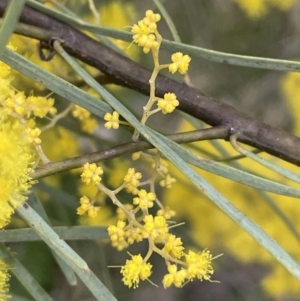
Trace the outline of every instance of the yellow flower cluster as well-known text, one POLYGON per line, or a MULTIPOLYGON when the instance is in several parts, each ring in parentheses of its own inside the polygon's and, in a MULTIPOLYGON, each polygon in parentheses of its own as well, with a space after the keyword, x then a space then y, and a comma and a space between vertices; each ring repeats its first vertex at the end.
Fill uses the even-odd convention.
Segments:
MULTIPOLYGON (((86 163, 83 167, 81 178, 84 183, 94 185, 99 189, 96 195, 100 192, 104 193, 111 198, 112 202, 118 207, 117 212, 119 219, 116 224, 112 224, 106 229, 110 238, 112 246, 121 251, 129 247, 131 244, 145 240, 148 241, 148 253, 144 258, 140 255, 131 255, 131 259, 126 261, 125 265, 121 267, 122 282, 129 287, 137 288, 140 281, 148 280, 152 273, 152 266, 148 261, 152 254, 156 253, 162 257, 166 263, 168 272, 163 278, 162 282, 165 288, 169 287, 173 285, 180 287, 186 283, 195 279, 204 280, 209 280, 213 272, 211 262, 213 259, 209 251, 205 250, 199 253, 196 253, 190 250, 186 252, 180 237, 177 237, 169 231, 175 223, 173 221, 171 224, 167 221, 174 216, 175 212, 168 207, 163 207, 157 199, 154 192, 149 192, 145 189, 139 189, 140 185, 150 184, 150 180, 140 184, 142 174, 133 168, 129 168, 123 180, 123 183, 116 190, 110 190, 102 184, 100 175, 103 175, 103 169, 95 164, 86 163), (118 200, 117 195, 122 189, 126 189, 134 195, 130 204, 123 204, 118 200), (149 211, 156 203, 160 208, 155 216, 149 212, 149 211), (161 245, 160 249, 157 245, 161 245), (180 270, 176 269, 180 266, 180 270)), ((90 217, 96 217, 100 208, 96 206, 90 201, 88 197, 84 196, 80 199, 80 207, 77 208, 77 214, 81 215, 86 214, 90 217)), ((158 157, 155 161, 154 168, 160 173, 168 175, 168 169, 167 162, 158 157)))
MULTIPOLYGON (((26 97, 23 92, 15 92, 12 88, 4 99, 0 102, 4 108, 4 113, 8 115, 12 115, 16 114, 17 116, 29 118, 29 117, 34 116, 42 118, 46 116, 49 112, 53 117, 57 112, 56 108, 53 107, 54 103, 54 99, 52 98, 38 97, 33 95, 26 97)), ((0 82, 0 86, 3 84, 7 84, 4 82, 0 82)), ((1 90, 4 89, 0 87, 0 91, 1 90)))
POLYGON ((169 207, 170 206, 166 206, 163 208, 158 210, 157 212, 157 216, 162 216, 166 219, 170 219, 176 215, 176 212, 169 207))
POLYGON ((133 255, 131 260, 127 260, 125 264, 121 269, 121 273, 123 274, 123 278, 122 280, 126 286, 127 285, 130 289, 133 285, 133 288, 137 288, 140 280, 144 280, 148 279, 152 272, 152 265, 149 263, 145 263, 141 255, 137 255, 133 255))
POLYGON ((163 280, 163 284, 165 288, 170 287, 172 284, 177 287, 181 287, 185 281, 191 281, 196 278, 200 280, 200 281, 205 280, 210 280, 210 278, 213 273, 213 269, 211 266, 212 256, 208 250, 205 250, 199 253, 196 253, 190 250, 185 256, 186 264, 186 268, 181 268, 178 272, 178 266, 169 264, 168 269, 169 273, 164 276, 163 280))
POLYGON ((143 189, 141 189, 138 193, 138 197, 135 197, 133 200, 133 204, 139 206, 139 208, 144 209, 152 208, 154 206, 154 202, 156 198, 156 196, 154 192, 147 193, 147 191, 143 189))
MULTIPOLYGON (((30 188, 33 183, 31 176, 35 162, 35 155, 33 146, 40 151, 39 156, 43 154, 40 146, 41 140, 39 137, 41 130, 35 126, 35 117, 44 118, 48 113, 53 117, 56 113, 54 106, 54 99, 45 97, 31 95, 27 97, 23 92, 19 92, 11 86, 12 76, 8 77, 12 69, 1 61, 0 64, 0 160, 0 229, 6 226, 10 221, 12 215, 17 207, 21 206, 26 199, 30 188)), ((6 264, 0 260, 0 300, 9 300, 8 291, 8 283, 9 277, 6 264)), ((15 50, 10 45, 9 48, 15 50)))
MULTIPOLYGON (((169 221, 176 213, 168 207, 164 207, 156 197, 154 183, 158 175, 162 179, 159 184, 163 187, 170 188, 176 181, 168 172, 167 162, 160 158, 160 154, 156 154, 153 174, 150 179, 141 183, 142 174, 133 168, 129 168, 120 186, 114 190, 110 190, 101 183, 102 169, 95 164, 86 163, 81 177, 83 182, 87 184, 91 183, 108 196, 117 207, 118 220, 116 224, 111 224, 107 230, 113 247, 120 251, 125 249, 134 243, 146 240, 149 246, 147 255, 143 258, 140 254, 131 256, 121 268, 122 280, 128 287, 137 288, 140 281, 148 280, 152 273, 152 266, 148 261, 153 253, 159 254, 166 263, 168 271, 162 281, 165 288, 174 285, 181 288, 185 283, 195 279, 204 280, 209 280, 214 271, 211 266, 212 256, 207 250, 197 253, 191 251, 185 252, 181 239, 170 232, 171 227, 169 221), (123 188, 133 195, 132 204, 124 204, 118 200, 117 195, 123 188), (148 211, 156 205, 160 207, 155 216, 148 211), (150 192, 145 189, 138 189, 143 185, 150 185, 150 192), (161 249, 156 245, 162 245, 161 249), (177 267, 181 267, 178 272, 177 267)), ((166 93, 162 99, 155 96, 155 79, 161 69, 168 68, 171 73, 179 72, 183 75, 187 72, 191 58, 179 52, 172 55, 170 64, 160 65, 158 61, 158 51, 162 39, 157 29, 157 23, 161 16, 148 9, 144 18, 132 27, 133 41, 143 48, 145 54, 151 50, 155 61, 155 67, 150 82, 153 86, 152 92, 140 123, 144 124, 150 115, 160 111, 164 114, 172 113, 179 103, 174 93, 166 93), (150 112, 152 105, 157 102, 157 109, 150 112)), ((119 120, 119 113, 115 111, 111 113, 106 113, 103 119, 107 122, 103 125, 108 129, 118 129, 120 123, 124 122, 119 120)), ((84 196, 80 201, 81 205, 78 209, 78 214, 85 214, 93 204, 84 196)), ((135 132, 133 139, 139 136, 135 132)), ((134 157, 139 157, 141 153, 134 157)))
POLYGON ((118 129, 119 127, 119 122, 120 124, 119 117, 119 113, 115 111, 112 113, 114 114, 106 113, 103 120, 108 121, 104 124, 105 128, 109 129, 113 128, 114 129, 118 129))
POLYGON ((164 246, 162 250, 162 251, 177 259, 180 259, 183 255, 184 248, 182 245, 182 243, 181 238, 179 238, 172 234, 170 234, 166 237, 164 246))
POLYGON ((133 168, 129 168, 127 173, 124 178, 125 185, 127 192, 134 194, 138 194, 139 191, 137 187, 139 186, 140 182, 139 180, 142 178, 142 174, 139 172, 135 172, 135 169, 133 168))
POLYGON ((158 32, 157 31, 157 24, 156 24, 161 18, 162 17, 158 14, 154 14, 152 10, 147 10, 145 16, 142 20, 138 21, 138 24, 133 25, 132 30, 131 30, 134 35, 133 36, 133 41, 137 44, 143 48, 144 53, 148 53, 151 49, 153 50, 157 50, 159 46, 157 39, 158 32))
POLYGON ((25 113, 28 119, 32 114, 37 117, 41 118, 45 117, 48 113, 52 116, 54 116, 57 112, 56 108, 52 106, 54 106, 54 99, 52 98, 45 98, 45 97, 30 95, 32 96, 27 97, 26 100, 26 108, 25 113))
POLYGON ((166 174, 164 179, 160 181, 160 186, 162 187, 171 188, 173 183, 177 182, 176 181, 176 179, 172 177, 171 176, 170 174, 166 174))
MULTIPOLYGON (((133 42, 142 47, 144 52, 147 53, 151 50, 153 55, 155 66, 151 78, 150 83, 153 87, 153 89, 150 88, 150 97, 148 102, 144 109, 143 115, 141 121, 143 125, 151 115, 160 111, 164 114, 172 113, 179 104, 176 94, 170 92, 165 94, 163 98, 159 98, 155 96, 155 82, 157 75, 161 69, 168 68, 173 75, 177 71, 182 74, 185 74, 188 70, 191 59, 189 55, 184 55, 180 52, 174 53, 171 57, 172 63, 163 65, 159 64, 158 54, 162 38, 157 29, 157 23, 161 18, 160 14, 156 14, 151 10, 147 10, 143 19, 137 22, 139 24, 134 24, 131 31, 133 34, 133 42), (157 109, 151 110, 152 106, 157 101, 157 109)), ((113 114, 109 113, 105 113, 104 120, 107 121, 104 125, 107 129, 118 129, 120 123, 125 123, 119 121, 119 113, 115 111, 113 114)), ((161 183, 166 187, 170 187, 173 182, 170 177, 161 183)), ((133 140, 136 141, 139 135, 136 129, 133 136, 133 140)))
POLYGON ((82 131, 90 134, 94 132, 98 126, 97 120, 96 119, 91 117, 91 113, 87 110, 77 105, 75 105, 72 111, 72 115, 80 121, 81 129, 82 131))
POLYGON ((80 198, 80 202, 81 206, 77 208, 77 214, 79 215, 83 215, 86 213, 87 213, 89 217, 94 218, 96 217, 100 208, 99 206, 94 206, 92 202, 91 202, 87 196, 84 196, 80 198))
POLYGON ((81 175, 81 179, 85 184, 89 184, 91 183, 95 185, 99 184, 101 180, 100 174, 101 176, 103 173, 103 168, 98 166, 94 163, 91 164, 87 163, 83 165, 83 171, 81 175))
POLYGON ((128 244, 126 240, 125 231, 126 222, 119 220, 116 226, 114 225, 110 225, 107 230, 111 240, 112 244, 112 246, 116 248, 120 251, 128 247, 128 244))
POLYGON ((36 117, 43 118, 49 113, 52 117, 58 112, 54 106, 54 99, 39 96, 35 96, 32 94, 29 96, 27 98, 23 92, 16 92, 14 88, 10 86, 10 80, 4 78, 1 76, 8 76, 10 71, 10 67, 5 68, 6 65, 1 62, 0 67, 0 90, 1 94, 0 101, 0 105, 2 109, 2 114, 13 117, 19 121, 23 126, 22 130, 27 139, 28 143, 32 143, 37 146, 41 144, 41 140, 38 136, 41 134, 41 130, 39 128, 35 127, 35 123, 34 119, 29 119, 36 117))
POLYGON ((41 144, 41 139, 39 137, 40 133, 41 135, 41 130, 38 128, 28 128, 26 129, 27 139, 29 143, 32 143, 37 145, 41 144))
POLYGON ((172 54, 171 58, 172 62, 169 66, 169 71, 173 74, 178 71, 179 73, 184 74, 188 71, 189 64, 191 60, 190 56, 186 55, 184 55, 180 52, 178 52, 173 54, 172 54))
POLYGON ((34 163, 34 159, 33 152, 24 132, 24 128, 22 126, 17 120, 13 121, 9 121, 5 116, 2 109, 0 111, 0 188, 1 186, 0 203, 1 210, 0 217, 0 228, 3 228, 8 223, 13 212, 14 212, 14 208, 22 204, 26 199, 24 195, 28 190, 30 186, 30 181, 31 179, 29 175, 31 168, 34 163))
POLYGON ((137 288, 140 280, 146 280, 152 275, 151 264, 147 262, 152 253, 155 252, 166 260, 168 272, 161 281, 166 289, 172 285, 180 287, 185 283, 194 279, 205 280, 209 280, 213 273, 213 269, 211 265, 212 256, 208 250, 198 253, 189 250, 188 253, 184 253, 184 248, 181 239, 173 234, 169 233, 168 223, 164 217, 160 216, 145 215, 142 224, 135 220, 128 223, 119 220, 116 226, 112 225, 108 227, 108 232, 113 246, 120 250, 122 250, 135 241, 138 242, 144 239, 149 240, 149 248, 147 256, 143 259, 140 254, 133 256, 131 260, 127 260, 125 264, 121 269, 121 273, 123 276, 122 282, 129 287, 137 288), (163 244, 162 249, 157 248, 155 244, 163 244), (177 271, 179 264, 181 269, 177 271))
MULTIPOLYGON (((131 244, 145 240, 149 241, 149 248, 148 253, 144 259, 140 254, 132 256, 131 260, 127 260, 125 264, 121 269, 121 273, 123 276, 122 282, 129 287, 137 288, 140 280, 147 280, 151 275, 152 266, 147 262, 153 252, 159 254, 166 262, 169 273, 163 278, 163 284, 165 288, 173 285, 180 287, 186 282, 191 281, 196 278, 202 280, 209 280, 213 272, 211 265, 212 257, 208 250, 201 253, 195 253, 191 251, 185 252, 181 239, 170 232, 170 228, 167 220, 174 216, 175 212, 168 207, 160 209, 155 216, 149 213, 147 210, 153 207, 156 200, 156 195, 152 192, 148 192, 144 189, 138 190, 142 174, 138 173, 131 167, 124 178, 124 184, 120 187, 125 187, 129 184, 133 185, 138 191, 137 196, 133 198, 133 203, 124 205, 115 201, 114 202, 118 207, 118 213, 119 219, 116 225, 110 225, 108 228, 108 234, 114 247, 120 251, 126 248, 131 244), (177 265, 181 265, 181 270, 177 272, 177 265), (158 244, 164 245, 161 249, 156 246, 158 244), (142 215, 137 214, 142 211, 142 215)), ((169 172, 164 163, 162 170, 169 172)))
POLYGON ((152 215, 146 215, 143 220, 144 224, 143 229, 145 238, 151 238, 151 241, 152 239, 154 243, 160 243, 164 241, 167 237, 169 229, 165 218, 162 216, 157 216, 153 217, 152 215))
POLYGON ((166 93, 163 99, 159 99, 157 105, 162 111, 163 114, 172 113, 176 107, 177 106, 179 105, 179 101, 177 99, 176 95, 173 93, 166 93))
POLYGON ((161 187, 170 188, 172 187, 172 184, 176 182, 176 179, 172 177, 169 173, 168 168, 168 162, 165 160, 161 158, 160 158, 158 162, 153 163, 152 168, 155 168, 158 173, 163 179, 159 183, 161 187))

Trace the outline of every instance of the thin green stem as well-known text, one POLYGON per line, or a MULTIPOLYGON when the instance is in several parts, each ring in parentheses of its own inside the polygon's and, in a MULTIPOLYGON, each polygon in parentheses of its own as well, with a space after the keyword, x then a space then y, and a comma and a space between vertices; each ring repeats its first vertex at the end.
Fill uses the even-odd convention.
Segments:
MULTIPOLYGON (((155 111, 150 111, 152 107, 156 100, 155 91, 155 81, 157 77, 160 70, 159 59, 159 50, 162 39, 161 35, 156 31, 155 35, 156 35, 157 40, 158 44, 157 48, 153 49, 151 49, 152 55, 153 57, 154 67, 153 71, 149 80, 150 90, 149 99, 146 105, 143 109, 143 114, 140 122, 141 124, 145 124, 147 120, 155 111)), ((136 128, 132 137, 132 140, 136 142, 139 136, 139 132, 136 128)))

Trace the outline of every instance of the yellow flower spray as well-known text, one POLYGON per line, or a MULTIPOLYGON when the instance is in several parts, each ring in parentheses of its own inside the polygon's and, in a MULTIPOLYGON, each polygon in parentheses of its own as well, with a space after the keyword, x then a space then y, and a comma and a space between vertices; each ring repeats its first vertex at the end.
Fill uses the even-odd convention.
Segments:
MULTIPOLYGON (((121 268, 122 280, 125 285, 129 287, 137 288, 140 281, 148 280, 152 273, 152 265, 148 261, 153 253, 157 253, 164 259, 168 273, 162 279, 163 286, 167 288, 171 286, 181 287, 186 283, 195 279, 211 281, 211 276, 214 272, 210 262, 214 259, 208 250, 196 253, 190 250, 186 252, 181 239, 170 232, 171 228, 177 226, 170 220, 176 213, 168 207, 164 207, 155 193, 155 182, 158 177, 163 178, 159 182, 160 186, 169 189, 176 180, 168 173, 167 162, 161 158, 159 151, 154 156, 142 153, 137 154, 136 159, 142 154, 154 160, 153 169, 153 174, 148 180, 141 182, 142 174, 133 168, 129 168, 121 185, 113 191, 103 185, 100 177, 103 173, 103 169, 95 164, 85 163, 81 177, 84 183, 88 184, 92 183, 98 188, 98 192, 106 194, 118 208, 117 212, 119 219, 116 224, 108 226, 108 232, 112 245, 120 251, 125 249, 131 244, 145 240, 148 241, 148 252, 144 258, 140 254, 131 256, 121 268), (126 204, 121 203, 117 195, 124 188, 129 193, 133 194, 132 203, 126 204), (154 215, 149 212, 156 206, 160 208, 154 215), (150 185, 150 191, 138 187, 150 185)), ((160 65, 159 60, 159 49, 162 38, 157 29, 157 22, 161 19, 160 15, 147 10, 144 18, 132 27, 133 41, 143 48, 144 53, 152 52, 154 67, 150 80, 150 94, 148 102, 144 108, 141 123, 144 124, 151 115, 161 111, 164 114, 172 113, 179 103, 175 94, 171 92, 165 94, 163 98, 155 97, 155 80, 161 69, 168 68, 171 73, 179 72, 184 75, 187 71, 191 58, 179 52, 175 53, 171 56, 171 63, 160 65), (151 109, 156 102, 157 108, 151 109)), ((80 200, 81 206, 76 210, 79 215, 87 214, 95 217, 100 208, 93 205, 98 194, 97 192, 95 198, 91 201, 84 195, 80 200)), ((107 122, 103 125, 108 129, 119 129, 119 124, 127 122, 119 121, 119 112, 113 112, 113 114, 107 113, 103 119, 107 122)), ((135 129, 132 139, 136 142, 140 133, 135 129)))

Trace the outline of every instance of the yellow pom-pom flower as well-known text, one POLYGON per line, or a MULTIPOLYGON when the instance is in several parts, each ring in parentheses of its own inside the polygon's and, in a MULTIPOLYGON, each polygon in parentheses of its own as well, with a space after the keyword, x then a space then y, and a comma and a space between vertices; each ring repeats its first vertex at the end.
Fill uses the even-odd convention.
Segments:
POLYGON ((206 280, 210 280, 210 278, 214 271, 211 265, 212 257, 212 256, 210 252, 211 251, 205 250, 199 253, 196 253, 190 250, 185 256, 186 262, 188 266, 187 269, 187 279, 191 280, 195 278, 197 278, 202 281, 203 279, 206 280))
POLYGON ((34 158, 31 146, 26 138, 23 127, 17 121, 13 122, 6 120, 2 111, 0 111, 0 142, 1 140, 0 149, 0 185, 1 189, 0 198, 0 228, 3 228, 9 221, 11 216, 14 211, 14 208, 22 204, 22 202, 26 200, 26 196, 24 196, 27 192, 31 185, 30 183, 31 179, 30 174, 32 165, 34 164, 34 158))
POLYGON ((124 183, 125 181, 126 185, 125 187, 129 189, 128 190, 130 193, 132 189, 133 188, 131 187, 136 188, 139 186, 140 182, 139 180, 142 178, 142 174, 139 172, 135 172, 135 169, 133 168, 129 168, 127 172, 127 173, 124 178, 124 183))
POLYGON ((133 244, 135 242, 139 242, 143 240, 144 239, 141 228, 131 227, 126 230, 125 235, 129 244, 133 244))
POLYGON ((149 263, 144 262, 142 257, 139 253, 139 255, 134 255, 131 260, 127 260, 125 264, 121 269, 121 273, 123 276, 122 280, 126 286, 127 285, 130 289, 133 285, 133 288, 137 288, 140 280, 144 280, 148 279, 152 272, 151 270, 153 266, 149 263))

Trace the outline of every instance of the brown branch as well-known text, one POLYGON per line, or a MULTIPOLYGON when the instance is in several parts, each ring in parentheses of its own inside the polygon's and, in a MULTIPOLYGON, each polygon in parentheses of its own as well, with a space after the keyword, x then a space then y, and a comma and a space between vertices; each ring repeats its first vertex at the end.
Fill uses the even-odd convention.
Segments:
MULTIPOLYGON (((115 158, 127 153, 132 153, 149 149, 154 148, 151 144, 145 141, 140 141, 136 142, 130 142, 119 145, 106 150, 93 152, 72 158, 62 161, 50 163, 36 169, 31 175, 32 179, 37 179, 59 173, 76 168, 81 167, 87 162, 91 163, 103 161, 109 159, 115 158)), ((178 143, 187 143, 211 139, 221 139, 228 136, 229 129, 225 126, 219 126, 212 128, 199 130, 187 132, 168 135, 167 137, 172 140, 178 143)))
MULTIPOLYGON (((270 126, 246 115, 227 105, 220 102, 196 89, 189 87, 183 83, 179 83, 167 77, 160 75, 156 81, 156 92, 157 96, 161 97, 168 92, 174 92, 180 101, 179 109, 213 126, 225 125, 231 130, 226 139, 232 134, 238 134, 238 140, 278 157, 300 166, 300 138, 270 126)), ((44 35, 34 37, 43 42, 48 42, 51 37, 61 38, 64 42, 62 47, 71 55, 92 66, 96 67, 104 73, 112 77, 116 82, 135 90, 148 95, 149 91, 149 80, 151 72, 145 68, 107 47, 99 42, 92 39, 73 27, 52 17, 27 6, 26 5, 20 18, 20 22, 27 24, 32 25, 44 30, 44 35)), ((4 13, 8 0, 0 0, 0 16, 4 13)))

